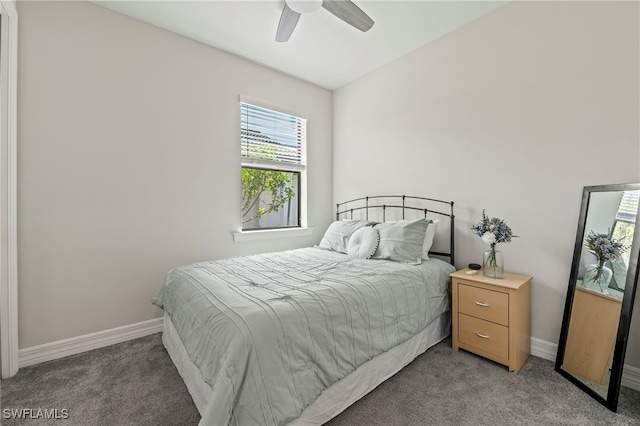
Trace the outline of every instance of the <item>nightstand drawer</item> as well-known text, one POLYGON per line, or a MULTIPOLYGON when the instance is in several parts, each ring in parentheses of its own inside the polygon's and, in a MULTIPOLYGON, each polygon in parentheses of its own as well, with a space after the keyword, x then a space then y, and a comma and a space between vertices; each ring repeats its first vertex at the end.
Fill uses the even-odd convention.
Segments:
POLYGON ((508 321, 509 307, 509 297, 507 293, 490 290, 460 283, 458 289, 459 292, 458 307, 459 312, 478 318, 507 326, 509 325, 508 321))
POLYGON ((467 344, 496 356, 504 360, 508 360, 508 347, 509 349, 508 327, 503 326, 459 313, 459 339, 460 343, 467 344))

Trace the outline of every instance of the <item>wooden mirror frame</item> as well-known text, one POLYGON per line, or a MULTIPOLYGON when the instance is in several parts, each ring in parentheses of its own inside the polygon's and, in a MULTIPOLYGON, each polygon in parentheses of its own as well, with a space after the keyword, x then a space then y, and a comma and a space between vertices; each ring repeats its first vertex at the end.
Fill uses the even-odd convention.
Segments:
POLYGON ((640 215, 637 214, 628 267, 613 357, 610 373, 609 384, 606 399, 601 395, 569 372, 562 368, 565 353, 571 314, 576 288, 581 256, 585 237, 585 227, 591 193, 640 190, 640 183, 591 186, 584 187, 569 282, 555 366, 555 370, 606 407, 615 412, 617 408, 629 332, 639 273, 640 233, 640 215))

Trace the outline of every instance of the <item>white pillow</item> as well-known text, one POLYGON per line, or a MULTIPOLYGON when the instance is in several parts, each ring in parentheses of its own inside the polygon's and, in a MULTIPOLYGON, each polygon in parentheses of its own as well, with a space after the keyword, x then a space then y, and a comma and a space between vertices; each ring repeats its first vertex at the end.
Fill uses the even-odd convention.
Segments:
POLYGON ((429 256, 428 255, 433 243, 434 238, 436 233, 439 222, 439 220, 432 220, 426 230, 422 252, 422 259, 429 260, 429 256))
POLYGON ((348 241, 352 234, 358 229, 371 224, 371 222, 358 220, 342 220, 333 222, 326 231, 318 247, 325 249, 343 253, 347 253, 347 247, 348 241))
POLYGON ((374 254, 378 247, 379 241, 379 232, 375 229, 369 226, 367 227, 359 228, 350 237, 348 242, 347 253, 351 258, 368 259, 374 254))
POLYGON ((379 259, 387 259, 395 261, 417 264, 421 262, 422 249, 424 242, 425 234, 429 224, 429 221, 425 219, 420 219, 411 221, 405 220, 394 222, 387 222, 374 225, 380 234, 380 240, 378 249, 372 258, 379 259))

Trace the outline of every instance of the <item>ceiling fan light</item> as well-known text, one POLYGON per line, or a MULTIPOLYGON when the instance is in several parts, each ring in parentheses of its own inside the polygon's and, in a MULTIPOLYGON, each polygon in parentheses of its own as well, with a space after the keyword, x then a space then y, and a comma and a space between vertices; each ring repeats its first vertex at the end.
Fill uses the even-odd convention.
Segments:
POLYGON ((287 5, 294 11, 300 13, 308 13, 316 11, 322 7, 323 0, 286 0, 287 5))

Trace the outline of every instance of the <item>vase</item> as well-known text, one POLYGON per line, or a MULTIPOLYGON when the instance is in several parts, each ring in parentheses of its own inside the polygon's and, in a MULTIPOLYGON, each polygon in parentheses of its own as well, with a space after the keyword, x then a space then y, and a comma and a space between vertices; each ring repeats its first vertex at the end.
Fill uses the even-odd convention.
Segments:
POLYGON ((483 276, 490 278, 500 279, 504 278, 504 262, 503 253, 495 249, 495 247, 491 245, 491 249, 484 252, 483 257, 483 276))
POLYGON ((603 294, 609 294, 608 287, 613 274, 611 269, 603 265, 604 261, 598 264, 590 264, 586 265, 583 280, 583 287, 593 290, 599 290, 603 294))

